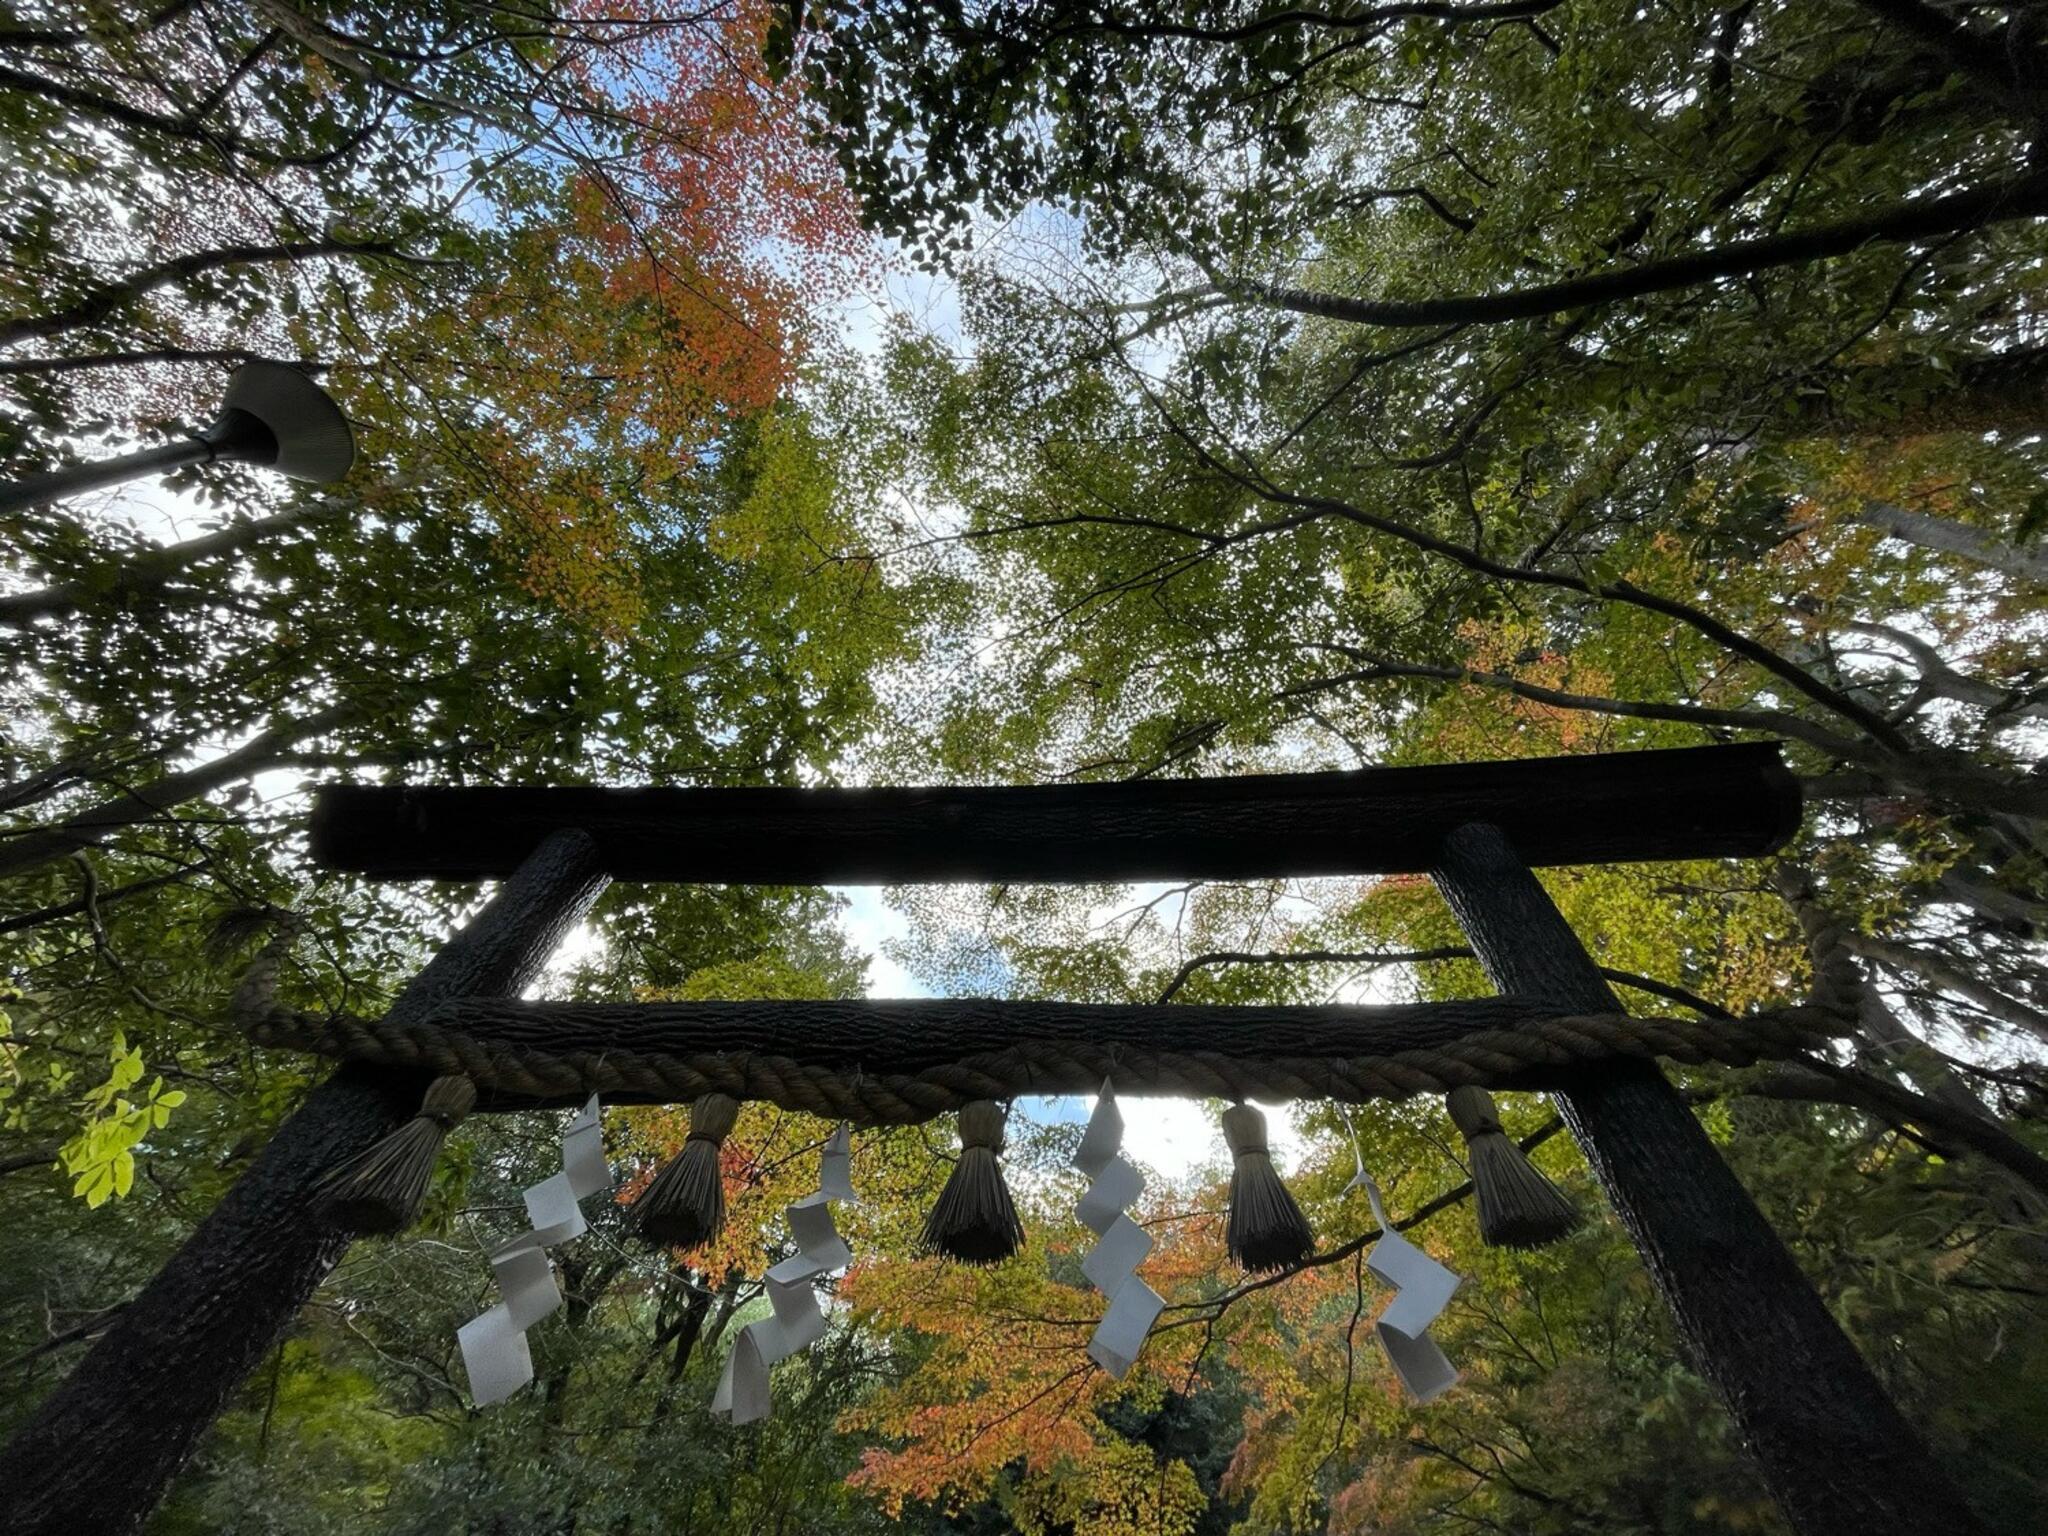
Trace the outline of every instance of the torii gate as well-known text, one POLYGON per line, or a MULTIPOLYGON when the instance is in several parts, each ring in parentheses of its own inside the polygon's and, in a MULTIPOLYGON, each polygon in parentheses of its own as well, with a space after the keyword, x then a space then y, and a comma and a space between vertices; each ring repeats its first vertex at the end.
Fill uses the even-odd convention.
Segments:
MULTIPOLYGON (((316 864, 388 879, 506 879, 493 900, 422 970, 381 1023, 387 1037, 432 1029, 483 1045, 556 1042, 595 1059, 614 1051, 729 1051, 769 1030, 777 1053, 888 1073, 1029 1044, 1034 1029, 1078 1045, 1069 1063, 1018 1092, 1088 1092, 1102 1071, 1086 1043, 1165 1046, 1195 1036, 1206 1053, 1258 1058, 1273 1027, 1333 1058, 1441 1046, 1512 1019, 1623 1012, 1605 980, 1531 873, 1531 866, 1766 855, 1797 828, 1800 790, 1772 743, 1433 767, 1041 787, 832 789, 324 788, 317 793, 311 846, 316 864), (992 1003, 707 1004, 598 1008, 513 1003, 611 879, 775 884, 1251 878, 1427 872, 1437 883, 1503 998, 1497 1004, 1255 1009, 992 1003)), ((1493 1086, 1550 1090, 1672 1311, 1693 1363, 1717 1389, 1768 1485, 1803 1536, 1962 1536, 1982 1531, 1653 1060, 1617 1056, 1495 1074, 1493 1086)), ((136 1530, 238 1384, 274 1346, 353 1238, 320 1213, 313 1188, 324 1173, 381 1140, 416 1112, 425 1074, 359 1059, 343 1065, 282 1125, 255 1163, 0 1454, 0 1525, 13 1534, 136 1530)), ((574 1095, 484 1091, 480 1108, 510 1111, 565 1103, 602 1084, 579 1078, 574 1095)), ((667 1096, 610 1086, 614 1103, 667 1096)))

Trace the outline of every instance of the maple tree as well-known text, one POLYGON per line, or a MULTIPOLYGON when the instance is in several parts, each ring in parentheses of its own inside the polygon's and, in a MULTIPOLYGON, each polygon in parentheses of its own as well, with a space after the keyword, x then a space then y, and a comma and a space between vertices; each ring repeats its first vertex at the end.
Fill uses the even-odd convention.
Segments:
POLYGON ((94 436, 134 437, 212 408, 225 366, 262 355, 318 370, 352 419, 361 461, 347 484, 320 494, 217 469, 172 478, 221 529, 169 544, 92 499, 9 515, 4 532, 14 586, 0 634, 9 687, 7 868, 18 932, 91 921, 100 898, 168 901, 188 881, 214 910, 294 906, 298 870, 263 844, 297 822, 279 776, 412 770, 473 775, 781 776, 830 758, 843 725, 873 703, 868 674, 904 648, 899 595, 851 570, 808 579, 769 543, 710 545, 705 530, 749 517, 758 476, 790 495, 778 531, 837 544, 863 513, 866 490, 823 460, 794 399, 812 365, 813 311, 858 278, 865 251, 848 198, 755 58, 767 7, 486 13, 395 5, 368 19, 284 6, 253 11, 200 3, 82 13, 61 5, 0 31, 11 262, 0 282, 0 456, 17 469, 72 455, 94 436))

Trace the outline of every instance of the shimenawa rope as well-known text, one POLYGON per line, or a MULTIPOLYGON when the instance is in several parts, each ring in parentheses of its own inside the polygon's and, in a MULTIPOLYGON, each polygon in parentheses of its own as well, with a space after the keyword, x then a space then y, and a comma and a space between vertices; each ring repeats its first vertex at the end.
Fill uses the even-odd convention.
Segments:
POLYGON ((1326 1099, 1350 1104, 1444 1092, 1469 1084, 1494 1088, 1528 1086, 1527 1075, 1617 1056, 1740 1066, 1797 1056, 1853 1029, 1853 1019, 1829 1007, 1803 1006, 1733 1018, 1698 1019, 1600 1014, 1530 1018, 1513 1029, 1482 1030, 1445 1045, 1377 1054, 1293 1056, 1171 1050, 1084 1041, 1023 1041, 906 1074, 806 1061, 769 1053, 651 1051, 622 1047, 567 1052, 482 1038, 434 1023, 328 1018, 277 1009, 241 1021, 253 1042, 352 1060, 469 1077, 481 1091, 504 1099, 576 1100, 592 1092, 656 1102, 684 1102, 713 1092, 865 1125, 919 1123, 983 1099, 1087 1091, 1113 1071, 1125 1091, 1233 1099, 1326 1099))

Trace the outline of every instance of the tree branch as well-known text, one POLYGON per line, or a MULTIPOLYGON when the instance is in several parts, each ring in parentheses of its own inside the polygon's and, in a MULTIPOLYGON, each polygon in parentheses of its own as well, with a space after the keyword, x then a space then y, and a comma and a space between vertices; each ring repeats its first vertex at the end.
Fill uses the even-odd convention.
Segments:
MULTIPOLYGON (((168 346, 73 356, 0 358, 0 376, 56 374, 104 368, 138 366, 159 363, 239 363, 280 361, 246 348, 187 348, 168 346)), ((314 375, 325 371, 322 365, 308 358, 289 361, 288 365, 314 375)))
POLYGON ((1960 996, 2001 1022, 2048 1042, 2048 1014, 2018 1001, 1940 957, 1914 945, 1851 931, 1842 936, 1845 947, 1895 970, 1917 974, 1941 990, 1960 996))
POLYGON ((1857 520, 1895 539, 1953 556, 2035 583, 2048 583, 2048 555, 2009 544, 1969 525, 1913 511, 1885 502, 1870 502, 1856 514, 1857 520))
MULTIPOLYGON (((1213 965, 1320 963, 1366 964, 1416 964, 1474 958, 1471 948, 1463 946, 1448 946, 1424 950, 1347 952, 1318 950, 1247 952, 1212 952, 1195 957, 1182 966, 1157 999, 1161 1003, 1169 1002, 1198 970, 1213 965)), ((1682 987, 1623 970, 1601 966, 1601 973, 1609 980, 1671 1000, 1708 1017, 1730 1018, 1728 1010, 1682 987)))
POLYGON ((104 285, 67 307, 40 317, 22 317, 0 324, 0 346, 10 346, 27 339, 51 336, 102 320, 122 306, 167 285, 209 272, 236 266, 267 265, 327 257, 392 256, 399 254, 397 241, 351 241, 331 236, 319 239, 261 244, 241 244, 175 257, 137 270, 124 278, 104 285))
POLYGON ((1873 214, 1796 232, 1742 240, 1552 284, 1488 294, 1407 301, 1366 299, 1239 278, 1218 285, 1240 299, 1347 323, 1403 328, 1495 323, 1540 317, 1847 255, 1868 244, 1897 244, 2048 214, 2048 173, 2038 173, 1940 197, 1910 201, 1873 214))
POLYGON ((1970 27, 1966 19, 1917 0, 1861 0, 1863 7, 1932 49, 1956 72, 1965 75, 1994 94, 2007 109, 2030 122, 2043 114, 2038 92, 2030 92, 2015 70, 2010 48, 2015 35, 2009 22, 2000 36, 1988 35, 1970 27))
POLYGON ((175 806, 236 781, 268 766, 281 749, 358 717, 358 706, 340 703, 301 719, 284 719, 241 746, 200 766, 168 774, 70 817, 58 827, 28 832, 0 841, 0 876, 18 874, 103 842, 106 837, 129 826, 156 819, 175 806))
POLYGON ((1902 1121, 1918 1124, 1992 1160, 2025 1183, 2040 1196, 2048 1197, 2048 1159, 2011 1135, 1986 1114, 1959 1109, 1864 1072, 1813 1058, 1800 1058, 1796 1063, 1776 1068, 1745 1084, 1742 1091, 1769 1098, 1838 1104, 1866 1111, 1889 1123, 1902 1121))
POLYGON ((1185 963, 1158 996, 1158 1003, 1168 1003, 1199 970, 1216 965, 1318 963, 1370 964, 1377 965, 1415 963, 1470 957, 1471 951, 1461 946, 1425 950, 1344 952, 1323 950, 1251 952, 1215 952, 1198 955, 1185 963))
POLYGON ((189 567, 217 556, 234 553, 265 539, 350 510, 345 503, 327 500, 305 502, 265 518, 237 521, 213 533, 181 543, 148 549, 115 569, 110 580, 77 579, 35 591, 0 597, 0 625, 23 626, 37 619, 67 616, 86 606, 104 602, 123 607, 166 585, 189 567))
POLYGON ((0 1177, 23 1171, 55 1166, 62 1143, 53 1141, 35 1145, 23 1150, 0 1155, 0 1177))

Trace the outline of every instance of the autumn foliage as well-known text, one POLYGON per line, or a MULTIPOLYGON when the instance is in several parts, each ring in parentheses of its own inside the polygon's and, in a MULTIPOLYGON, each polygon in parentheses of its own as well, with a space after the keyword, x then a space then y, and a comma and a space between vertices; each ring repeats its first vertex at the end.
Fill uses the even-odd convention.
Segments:
POLYGON ((767 78, 758 53, 770 6, 757 0, 682 18, 586 0, 571 9, 569 68, 610 101, 621 128, 614 153, 563 166, 537 211, 512 230, 513 254, 500 282, 478 293, 466 323, 500 347, 511 386, 478 443, 506 553, 527 590, 607 632, 622 633, 639 611, 626 506, 655 499, 737 423, 767 410, 792 387, 811 328, 874 261, 851 200, 828 157, 805 139, 796 87, 767 78))

